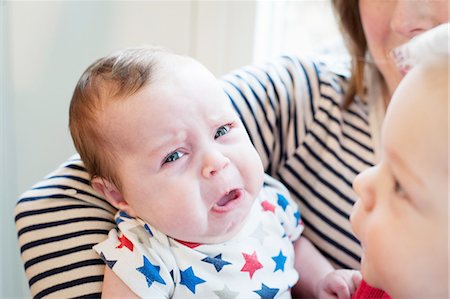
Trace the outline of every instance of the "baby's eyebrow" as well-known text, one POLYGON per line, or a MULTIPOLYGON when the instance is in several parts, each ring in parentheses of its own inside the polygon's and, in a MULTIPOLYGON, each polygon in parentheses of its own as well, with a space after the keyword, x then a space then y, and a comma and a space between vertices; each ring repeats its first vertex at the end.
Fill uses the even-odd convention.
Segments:
POLYGON ((162 134, 162 137, 155 139, 151 146, 150 147, 149 152, 149 156, 154 155, 166 149, 174 146, 182 142, 186 139, 187 133, 184 131, 178 131, 180 132, 162 134))
POLYGON ((391 168, 397 169, 404 175, 407 177, 408 181, 410 181, 420 188, 424 186, 423 182, 420 176, 416 175, 409 165, 405 162, 401 155, 393 148, 387 148, 386 151, 388 159, 390 160, 393 167, 391 168))

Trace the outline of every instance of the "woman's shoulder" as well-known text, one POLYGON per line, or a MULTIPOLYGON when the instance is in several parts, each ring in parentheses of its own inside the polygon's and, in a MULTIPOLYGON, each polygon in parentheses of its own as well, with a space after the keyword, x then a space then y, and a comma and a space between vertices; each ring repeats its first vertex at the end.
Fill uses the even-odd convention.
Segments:
POLYGON ((321 54, 300 55, 287 53, 274 58, 262 63, 256 63, 234 70, 220 78, 227 92, 228 91, 232 98, 242 96, 247 98, 255 95, 259 97, 273 93, 278 97, 282 98, 284 95, 301 100, 305 100, 320 101, 323 94, 333 90, 331 97, 335 98, 335 101, 340 102, 347 87, 348 78, 350 77, 350 69, 351 63, 348 55, 327 53, 321 54), (249 89, 254 94, 248 94, 249 89), (234 91, 238 91, 237 95, 233 96, 236 92, 234 91))
POLYGON ((53 198, 55 201, 62 198, 71 199, 81 203, 93 206, 96 206, 113 214, 115 210, 104 198, 93 189, 90 183, 90 176, 87 172, 78 154, 71 157, 49 174, 42 180, 38 182, 28 190, 21 194, 18 201, 18 205, 34 202, 39 202, 39 200, 53 198))
POLYGON ((318 71, 320 76, 328 76, 336 78, 340 78, 344 80, 348 80, 351 74, 351 61, 350 57, 346 54, 338 53, 340 54, 325 53, 307 56, 305 59, 310 60, 314 64, 318 71))
POLYGON ((271 75, 282 75, 287 70, 292 76, 300 71, 303 75, 307 75, 311 72, 319 76, 334 76, 346 79, 350 76, 350 69, 351 63, 348 55, 340 53, 332 54, 334 53, 310 54, 300 55, 293 53, 285 53, 263 62, 255 62, 247 66, 235 70, 221 77, 221 79, 226 81, 226 80, 236 76, 241 77, 271 75))
POLYGON ((21 255, 29 281, 31 294, 36 297, 54 296, 63 297, 98 297, 101 292, 101 283, 103 279, 103 264, 98 255, 91 249, 93 245, 102 241, 107 237, 108 232, 114 225, 114 217, 115 209, 90 186, 90 177, 77 154, 66 161, 59 167, 20 196, 15 209, 15 220, 21 255), (56 268, 50 270, 49 265, 58 264, 56 268))

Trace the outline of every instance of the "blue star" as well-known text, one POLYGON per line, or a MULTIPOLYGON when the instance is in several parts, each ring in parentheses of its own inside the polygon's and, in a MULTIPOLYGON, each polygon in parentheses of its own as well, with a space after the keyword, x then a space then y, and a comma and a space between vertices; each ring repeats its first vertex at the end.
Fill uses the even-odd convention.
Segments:
POLYGON ((122 222, 125 221, 121 218, 126 218, 131 219, 131 217, 123 211, 121 211, 120 210, 119 215, 115 220, 115 221, 117 225, 122 222))
POLYGON ((147 224, 144 224, 144 229, 153 237, 154 236, 153 233, 150 228, 147 224))
POLYGON ((281 249, 278 256, 271 257, 275 261, 276 265, 274 272, 276 272, 278 270, 282 270, 284 273, 284 268, 287 257, 283 255, 281 249))
POLYGON ((103 261, 105 262, 108 267, 112 269, 117 261, 118 260, 108 260, 105 256, 103 252, 101 252, 100 256, 103 261))
POLYGON ((193 271, 192 267, 190 267, 183 271, 180 270, 181 279, 180 283, 181 285, 185 285, 194 295, 195 293, 195 288, 197 284, 200 284, 205 282, 206 281, 196 276, 195 275, 193 271))
POLYGON ((125 218, 131 219, 133 218, 129 216, 126 212, 122 211, 120 211, 119 214, 119 216, 125 218))
POLYGON ((301 215, 298 209, 294 214, 295 219, 296 217, 296 223, 297 221, 296 226, 297 226, 299 225, 301 217, 301 215))
POLYGON ((277 199, 278 197, 277 204, 282 207, 285 212, 286 208, 289 204, 289 203, 286 198, 282 195, 278 193, 277 194, 277 199))
POLYGON ((160 276, 159 271, 160 273, 160 268, 159 266, 155 266, 144 256, 143 255, 144 260, 144 264, 142 267, 135 269, 137 270, 143 274, 146 278, 147 283, 150 288, 153 282, 158 282, 164 285, 166 284, 162 277, 160 276))
POLYGON ((263 299, 273 299, 276 295, 278 293, 279 289, 275 288, 270 288, 264 284, 262 284, 262 286, 260 290, 254 291, 256 293, 263 299))
POLYGON ((203 259, 202 260, 202 261, 213 264, 216 269, 217 272, 220 272, 224 265, 230 265, 231 263, 224 260, 223 260, 221 256, 223 254, 219 254, 213 258, 209 257, 209 256, 203 259))

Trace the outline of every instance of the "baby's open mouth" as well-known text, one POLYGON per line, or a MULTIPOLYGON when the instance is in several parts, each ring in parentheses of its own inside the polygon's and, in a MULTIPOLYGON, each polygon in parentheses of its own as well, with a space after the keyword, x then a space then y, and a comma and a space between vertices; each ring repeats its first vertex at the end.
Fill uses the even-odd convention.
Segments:
POLYGON ((241 189, 233 189, 222 196, 214 205, 212 209, 217 212, 225 212, 231 210, 237 203, 242 197, 243 193, 241 189))
POLYGON ((227 193, 223 196, 222 197, 216 204, 216 205, 220 206, 224 206, 231 201, 239 197, 240 195, 240 190, 238 189, 234 189, 227 193))

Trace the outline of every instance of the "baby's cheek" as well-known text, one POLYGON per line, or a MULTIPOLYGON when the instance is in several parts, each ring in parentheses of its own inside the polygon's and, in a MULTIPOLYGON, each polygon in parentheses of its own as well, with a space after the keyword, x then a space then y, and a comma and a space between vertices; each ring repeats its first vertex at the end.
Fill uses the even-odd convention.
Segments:
POLYGON ((262 187, 264 179, 264 170, 262 162, 255 148, 251 144, 237 152, 241 163, 240 168, 241 175, 245 178, 247 186, 249 192, 255 194, 259 193, 259 192, 262 187))
POLYGON ((350 216, 350 220, 353 234, 361 241, 361 235, 360 231, 362 230, 363 220, 364 219, 362 213, 361 201, 359 200, 357 201, 356 201, 352 209, 351 215, 350 216))
POLYGON ((399 260, 396 254, 395 241, 390 237, 389 228, 385 227, 384 223, 381 219, 377 219, 371 215, 372 217, 368 219, 364 232, 363 241, 364 239, 364 268, 363 275, 367 275, 373 286, 384 289, 386 288, 386 283, 390 281, 395 281, 395 273, 403 267, 398 262, 399 260))

